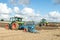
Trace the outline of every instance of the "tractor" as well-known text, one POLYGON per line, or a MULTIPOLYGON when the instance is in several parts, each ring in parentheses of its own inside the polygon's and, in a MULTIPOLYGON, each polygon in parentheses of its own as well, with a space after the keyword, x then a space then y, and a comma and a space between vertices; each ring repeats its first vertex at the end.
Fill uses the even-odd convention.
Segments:
POLYGON ((10 29, 14 30, 23 29, 24 31, 31 32, 37 32, 37 30, 35 30, 35 26, 34 22, 24 22, 23 23, 22 18, 18 17, 11 17, 10 20, 10 22, 7 27, 10 29))
POLYGON ((22 23, 22 18, 18 17, 12 17, 11 16, 10 21, 7 27, 10 29, 14 30, 23 29, 24 29, 22 26, 21 28, 19 27, 25 23, 23 21, 22 23))
POLYGON ((39 24, 39 26, 47 26, 48 24, 47 20, 43 18, 43 20, 42 18, 39 24))
POLYGON ((25 26, 27 26, 24 28, 28 30, 26 31, 33 33, 37 33, 38 32, 35 28, 35 23, 32 21, 28 21, 30 22, 26 22, 25 26))

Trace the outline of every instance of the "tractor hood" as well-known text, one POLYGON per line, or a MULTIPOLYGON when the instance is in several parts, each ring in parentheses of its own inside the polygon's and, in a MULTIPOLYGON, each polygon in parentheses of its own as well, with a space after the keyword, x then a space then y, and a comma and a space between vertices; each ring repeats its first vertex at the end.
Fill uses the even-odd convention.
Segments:
POLYGON ((16 22, 19 23, 24 24, 24 22, 16 22))

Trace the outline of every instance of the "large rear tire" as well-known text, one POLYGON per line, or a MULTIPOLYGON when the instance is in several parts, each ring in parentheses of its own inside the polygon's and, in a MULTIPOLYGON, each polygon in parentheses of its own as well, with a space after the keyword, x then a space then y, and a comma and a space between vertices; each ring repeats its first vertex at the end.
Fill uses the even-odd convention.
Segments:
POLYGON ((19 25, 17 24, 19 23, 13 22, 12 25, 12 30, 18 30, 19 25))

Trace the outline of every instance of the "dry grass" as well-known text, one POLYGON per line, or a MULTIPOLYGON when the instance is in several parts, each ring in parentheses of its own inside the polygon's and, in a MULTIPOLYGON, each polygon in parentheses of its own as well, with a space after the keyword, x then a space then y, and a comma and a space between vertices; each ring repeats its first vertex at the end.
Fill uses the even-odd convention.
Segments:
POLYGON ((39 30, 39 33, 35 33, 23 32, 23 30, 7 30, 3 28, 0 28, 0 40, 60 40, 60 35, 59 37, 60 33, 60 29, 48 30, 39 30), (56 36, 57 35, 59 36, 56 36))

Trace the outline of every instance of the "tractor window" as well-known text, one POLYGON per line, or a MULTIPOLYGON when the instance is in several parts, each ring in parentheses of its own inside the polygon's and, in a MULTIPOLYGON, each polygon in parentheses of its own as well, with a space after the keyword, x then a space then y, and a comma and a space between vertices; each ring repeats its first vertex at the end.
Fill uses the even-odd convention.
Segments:
POLYGON ((14 18, 10 18, 10 21, 15 21, 15 19, 14 18))
POLYGON ((14 17, 13 20, 14 21, 15 21, 14 17))
POLYGON ((10 21, 22 21, 22 18, 14 17, 10 18, 10 21))
POLYGON ((19 21, 22 21, 20 18, 19 21))
POLYGON ((22 21, 22 19, 18 18, 16 18, 16 21, 22 21))
POLYGON ((16 22, 18 20, 16 17, 16 22))

